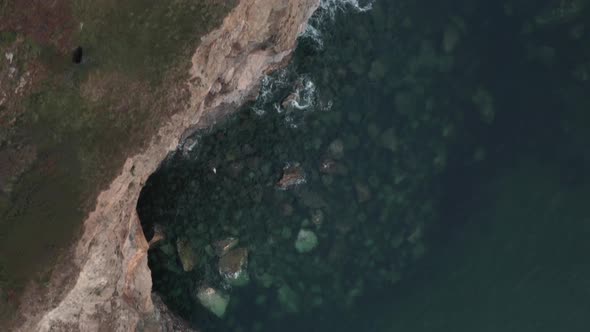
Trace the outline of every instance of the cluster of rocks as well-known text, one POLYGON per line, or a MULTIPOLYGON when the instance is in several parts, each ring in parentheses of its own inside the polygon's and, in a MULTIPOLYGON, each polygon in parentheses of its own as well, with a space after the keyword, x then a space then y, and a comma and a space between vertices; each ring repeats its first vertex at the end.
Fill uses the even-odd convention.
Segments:
MULTIPOLYGON (((373 50, 356 45, 334 51, 326 44, 327 57, 311 58, 309 66, 323 70, 310 76, 325 96, 338 96, 331 110, 317 110, 317 106, 301 107, 303 86, 294 78, 292 89, 265 103, 266 111, 246 110, 227 123, 199 137, 199 144, 168 164, 153 180, 155 192, 166 192, 165 197, 155 197, 141 219, 149 224, 149 219, 163 223, 172 235, 168 241, 187 237, 198 258, 192 265, 157 248, 150 256, 150 266, 154 274, 155 288, 171 305, 181 309, 197 303, 231 325, 240 320, 241 306, 254 306, 277 317, 294 313, 316 315, 333 308, 347 308, 368 290, 395 284, 404 276, 408 267, 427 252, 424 236, 427 228, 437 217, 437 191, 433 181, 446 168, 449 148, 460 131, 462 114, 454 108, 451 112, 448 90, 439 90, 440 81, 454 69, 453 56, 460 50, 467 31, 462 20, 454 18, 438 36, 440 44, 425 38, 400 39, 389 58, 374 59, 373 50), (303 121, 296 128, 290 125, 293 118, 303 121)), ((468 98, 459 103, 473 108, 486 124, 494 121, 494 98, 484 87, 469 87, 468 98)), ((346 23, 346 28, 357 26, 359 35, 368 36, 367 25, 346 23)), ((412 26, 409 19, 400 21, 405 30, 412 26)), ((185 246, 181 240, 178 251, 185 246)))
MULTIPOLYGON (((149 255, 156 282, 160 273, 175 275, 166 281, 172 288, 191 289, 189 297, 217 317, 228 319, 226 314, 242 287, 259 289, 255 304, 260 306, 279 305, 285 314, 315 310, 323 305, 336 306, 353 304, 368 285, 397 282, 400 278, 401 268, 408 257, 417 258, 423 254, 425 247, 421 242, 421 231, 416 224, 391 223, 391 217, 378 212, 402 199, 391 186, 392 179, 382 181, 375 177, 364 178, 357 175, 363 171, 352 156, 360 144, 347 144, 347 139, 336 138, 313 150, 314 160, 273 162, 283 151, 274 151, 267 156, 255 156, 263 149, 251 144, 227 150, 224 156, 203 159, 215 160, 216 172, 211 172, 212 163, 203 163, 196 157, 187 171, 193 180, 176 183, 171 198, 179 208, 166 227, 169 237, 149 255), (323 284, 326 277, 333 278, 333 283, 323 284), (174 268, 176 258, 180 268, 174 268)), ((159 288, 165 300, 174 304, 174 297, 166 296, 165 289, 159 288)), ((389 150, 386 139, 377 141, 385 151, 389 150)), ((186 301, 187 295, 182 294, 178 301, 186 301)), ((230 310, 230 322, 237 313, 230 310)), ((220 138, 219 132, 210 136, 220 138)), ((288 157, 295 153, 283 153, 288 157)))
MULTIPOLYGON (((159 248, 149 257, 157 288, 173 306, 181 308, 189 301, 195 301, 234 328, 241 320, 255 320, 241 313, 260 311, 259 320, 297 314, 316 317, 333 308, 348 308, 371 288, 383 289, 402 280, 413 263, 428 251, 424 238, 430 224, 436 221, 439 196, 437 179, 451 161, 451 149, 458 144, 466 151, 473 151, 471 163, 485 161, 487 151, 475 142, 462 142, 465 118, 483 128, 495 122, 499 104, 492 89, 468 71, 476 65, 464 49, 472 29, 459 15, 448 15, 434 28, 421 24, 422 10, 393 23, 401 32, 394 45, 389 44, 393 30, 382 34, 386 39, 354 44, 354 39, 345 47, 325 45, 326 56, 308 58, 305 67, 319 70, 303 80, 292 79, 292 90, 277 91, 275 97, 255 106, 266 112, 246 110, 230 122, 199 138, 199 143, 185 153, 181 166, 171 166, 155 191, 168 192, 148 214, 166 221, 172 239, 181 238, 173 255, 164 256, 159 248), (312 81, 323 96, 336 96, 332 109, 327 111, 305 101, 303 81, 312 81), (186 239, 191 242, 196 255, 182 254, 186 239), (390 54, 375 56, 384 49, 392 49, 390 54), (185 264, 185 259, 195 256, 194 263, 185 264), (191 290, 187 296, 177 289, 191 290), (466 77, 462 80, 456 79, 458 73, 466 77), (291 126, 295 118, 299 126, 291 126)), ((382 18, 395 16, 395 10, 383 2, 377 2, 371 13, 374 25, 346 22, 336 28, 349 29, 358 41, 392 28, 382 18)), ((569 11, 547 11, 557 19, 573 19, 569 11)), ((580 65, 575 74, 579 80, 586 80, 586 66, 580 65)), ((577 4, 576 0, 561 2, 577 4)))

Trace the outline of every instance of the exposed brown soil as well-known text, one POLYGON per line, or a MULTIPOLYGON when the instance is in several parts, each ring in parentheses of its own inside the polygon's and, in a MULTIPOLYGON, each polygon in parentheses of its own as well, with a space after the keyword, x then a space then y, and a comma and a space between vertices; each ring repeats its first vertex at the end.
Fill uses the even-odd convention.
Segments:
POLYGON ((71 0, 22 0, 14 1, 6 1, 2 4, 0 1, 0 31, 13 31, 27 36, 31 38, 37 43, 41 45, 51 45, 61 52, 65 54, 69 52, 73 49, 73 35, 77 26, 73 18, 70 4, 71 0))

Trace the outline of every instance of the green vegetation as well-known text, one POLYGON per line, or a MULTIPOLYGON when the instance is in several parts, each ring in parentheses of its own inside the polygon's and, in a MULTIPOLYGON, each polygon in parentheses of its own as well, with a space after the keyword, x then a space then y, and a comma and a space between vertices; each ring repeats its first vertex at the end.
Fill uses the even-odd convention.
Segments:
MULTIPOLYGON (((0 223, 0 298, 1 316, 5 316, 15 307, 16 299, 8 300, 6 293, 17 294, 25 284, 55 262, 57 254, 71 243, 85 215, 93 205, 95 196, 115 175, 127 155, 139 149, 167 117, 183 106, 181 101, 171 99, 171 91, 185 79, 190 65, 190 54, 196 47, 200 37, 217 25, 232 6, 234 1, 195 0, 159 1, 64 0, 65 13, 50 13, 61 20, 46 19, 53 25, 45 25, 41 31, 51 30, 50 39, 44 40, 27 35, 30 31, 24 26, 13 32, 10 26, 0 32, 0 59, 4 66, 4 49, 11 47, 17 75, 30 74, 30 82, 20 102, 0 108, 0 115, 17 121, 5 130, 0 126, 0 152, 22 151, 23 147, 32 147, 33 155, 30 161, 18 167, 8 183, 0 183, 0 223), (83 60, 81 64, 72 63, 71 54, 55 47, 55 41, 59 36, 71 41, 66 47, 83 46, 83 60), (72 36, 63 35, 72 30, 72 36)), ((19 4, 2 1, 0 5, 0 18, 18 17, 19 4)), ((46 18, 41 5, 26 10, 26 15, 46 18)))
POLYGON ((127 1, 101 0, 72 0, 72 4, 74 15, 80 23, 77 39, 79 44, 84 46, 90 62, 93 66, 98 66, 105 70, 113 70, 131 75, 133 78, 146 79, 156 83, 171 66, 176 66, 178 57, 187 57, 194 48, 200 37, 210 30, 213 24, 217 24, 231 6, 234 1, 210 1, 182 0, 178 1, 134 0, 127 1))

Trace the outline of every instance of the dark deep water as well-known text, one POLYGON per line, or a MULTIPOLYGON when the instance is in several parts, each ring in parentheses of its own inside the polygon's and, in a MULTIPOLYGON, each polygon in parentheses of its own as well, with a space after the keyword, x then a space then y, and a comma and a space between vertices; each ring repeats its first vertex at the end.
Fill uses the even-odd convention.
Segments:
POLYGON ((344 4, 343 10, 320 10, 313 23, 320 36, 309 33, 303 37, 291 66, 267 79, 260 98, 224 123, 197 135, 183 145, 149 181, 137 206, 148 238, 157 230, 167 237, 150 251, 149 260, 154 279, 154 288, 174 311, 204 330, 243 331, 589 331, 590 327, 590 213, 589 144, 590 96, 590 2, 582 0, 554 1, 377 1, 365 12, 344 4), (213 292, 225 310, 221 319, 198 302, 213 292), (281 190, 286 175, 298 173, 306 182, 281 190))

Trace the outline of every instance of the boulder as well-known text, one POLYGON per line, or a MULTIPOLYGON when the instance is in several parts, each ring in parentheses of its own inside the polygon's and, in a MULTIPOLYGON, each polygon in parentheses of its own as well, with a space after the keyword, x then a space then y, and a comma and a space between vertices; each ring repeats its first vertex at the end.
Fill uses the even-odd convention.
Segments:
POLYGON ((227 283, 233 286, 243 286, 249 282, 249 277, 247 272, 248 250, 245 248, 237 248, 229 251, 220 258, 218 266, 219 272, 227 283))
POLYGON ((358 203, 363 203, 369 201, 371 198, 371 192, 369 186, 365 184, 358 182, 355 183, 355 189, 358 203))
POLYGON ((333 141, 332 141, 329 146, 328 148, 328 152, 330 156, 336 159, 340 159, 343 157, 344 153, 344 144, 342 140, 338 139, 337 139, 333 141))
POLYGON ((395 133, 395 130, 393 128, 389 128, 384 132, 382 133, 380 138, 382 146, 387 149, 395 153, 398 149, 399 143, 395 133))
POLYGON ((283 174, 277 185, 278 189, 286 190, 292 187, 305 183, 306 181, 305 175, 303 169, 298 162, 286 165, 283 170, 283 174))
POLYGON ((349 172, 348 171, 347 167, 337 162, 332 159, 326 158, 321 161, 319 171, 324 174, 337 175, 345 175, 349 172))
POLYGON ((327 202, 325 201, 319 193, 313 191, 305 190, 300 193, 299 198, 300 202, 306 207, 311 209, 315 209, 324 208, 328 206, 327 202))
POLYGON ((318 243, 318 239, 316 234, 312 230, 301 229, 298 234, 295 242, 295 246, 296 250, 300 253, 307 253, 313 251, 317 247, 318 243))
POLYGON ((314 225, 319 228, 323 223, 324 219, 324 215, 323 211, 318 209, 313 211, 311 216, 311 220, 314 225))
POLYGON ((300 306, 300 297, 292 288, 287 285, 282 285, 277 291, 277 296, 278 300, 281 305, 287 312, 292 313, 298 313, 300 306))
POLYGON ((228 304, 230 299, 229 295, 223 293, 211 287, 202 287, 198 289, 197 298, 202 305, 211 312, 218 317, 221 318, 224 316, 228 304))
POLYGON ((223 256, 229 251, 234 248, 235 248, 239 241, 237 238, 231 237, 229 237, 224 239, 216 241, 213 245, 216 255, 220 257, 223 256))
POLYGON ((184 238, 179 238, 176 243, 177 247, 177 251, 184 271, 188 272, 193 270, 195 266, 196 266, 198 262, 198 258, 193 249, 190 243, 191 242, 184 238))

